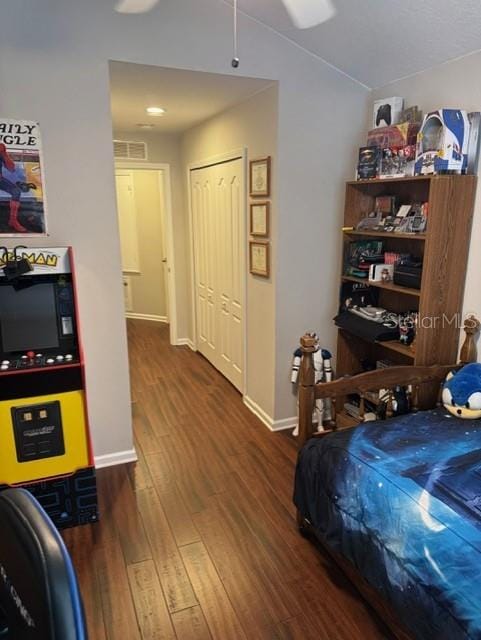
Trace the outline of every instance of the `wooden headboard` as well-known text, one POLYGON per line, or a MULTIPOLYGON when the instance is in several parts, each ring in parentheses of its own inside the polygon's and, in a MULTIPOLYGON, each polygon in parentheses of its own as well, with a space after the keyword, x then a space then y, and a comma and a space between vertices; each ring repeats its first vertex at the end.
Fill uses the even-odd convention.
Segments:
MULTIPOLYGON (((479 330, 481 324, 473 315, 465 320, 464 329, 466 336, 460 352, 460 360, 458 364, 437 364, 430 366, 397 366, 366 372, 353 376, 340 378, 335 381, 315 384, 315 375, 313 355, 317 347, 317 339, 306 333, 300 340, 302 357, 299 374, 298 396, 299 402, 299 428, 298 443, 300 448, 312 436, 322 436, 337 429, 336 399, 351 394, 358 394, 360 398, 360 421, 364 421, 364 410, 365 394, 382 389, 391 389, 397 386, 411 387, 410 397, 412 410, 417 412, 423 385, 436 385, 439 390, 437 397, 439 404, 442 385, 448 373, 464 364, 477 361, 477 351, 475 337, 479 330), (316 399, 332 399, 332 414, 330 423, 325 425, 324 431, 315 431, 312 417, 316 399)), ((387 402, 387 418, 392 414, 392 398, 387 402)), ((437 404, 434 402, 422 408, 432 408, 437 404)))

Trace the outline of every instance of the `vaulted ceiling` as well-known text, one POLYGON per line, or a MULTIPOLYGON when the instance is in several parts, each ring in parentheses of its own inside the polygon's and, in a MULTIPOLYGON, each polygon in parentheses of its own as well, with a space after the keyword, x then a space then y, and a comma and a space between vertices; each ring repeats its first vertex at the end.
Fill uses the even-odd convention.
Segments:
POLYGON ((481 0, 332 0, 337 10, 335 17, 320 26, 305 30, 296 29, 290 20, 281 0, 238 0, 239 10, 264 23, 370 88, 377 88, 397 79, 416 73, 449 60, 481 49, 481 0))

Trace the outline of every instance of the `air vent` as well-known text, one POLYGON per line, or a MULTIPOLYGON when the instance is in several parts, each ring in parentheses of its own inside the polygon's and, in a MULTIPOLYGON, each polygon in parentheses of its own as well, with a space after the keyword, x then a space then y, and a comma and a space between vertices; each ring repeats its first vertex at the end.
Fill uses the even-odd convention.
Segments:
POLYGON ((146 143, 142 142, 114 140, 114 156, 116 159, 147 160, 147 147, 146 143))

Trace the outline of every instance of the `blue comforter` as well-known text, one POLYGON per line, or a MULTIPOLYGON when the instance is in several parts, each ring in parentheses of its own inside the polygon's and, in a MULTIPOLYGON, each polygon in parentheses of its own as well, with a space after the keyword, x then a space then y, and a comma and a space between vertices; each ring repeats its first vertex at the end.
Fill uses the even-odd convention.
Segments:
POLYGON ((385 422, 369 423, 307 442, 300 453, 296 473, 294 501, 300 511, 314 526, 321 540, 352 562, 367 581, 389 601, 414 638, 434 640, 481 639, 481 422, 460 420, 449 416, 442 409, 394 418, 385 422))

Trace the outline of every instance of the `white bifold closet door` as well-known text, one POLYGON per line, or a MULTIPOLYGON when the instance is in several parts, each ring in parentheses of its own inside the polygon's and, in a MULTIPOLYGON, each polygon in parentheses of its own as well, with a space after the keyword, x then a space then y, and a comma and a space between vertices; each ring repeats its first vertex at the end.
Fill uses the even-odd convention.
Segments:
POLYGON ((191 195, 193 219, 195 265, 195 294, 198 350, 239 390, 243 392, 244 350, 245 216, 244 211, 244 178, 243 159, 234 160, 191 171, 191 195))

